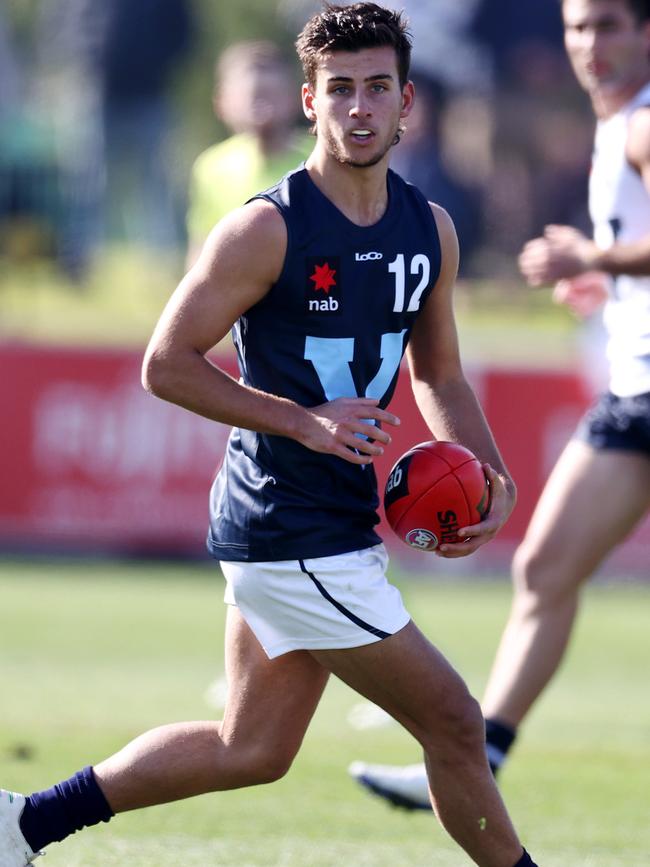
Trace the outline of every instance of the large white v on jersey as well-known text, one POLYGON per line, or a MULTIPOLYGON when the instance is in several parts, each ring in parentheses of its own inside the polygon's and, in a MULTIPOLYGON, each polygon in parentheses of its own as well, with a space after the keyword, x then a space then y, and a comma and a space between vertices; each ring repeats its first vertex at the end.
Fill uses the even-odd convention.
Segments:
MULTIPOLYGON (((650 105, 650 82, 616 114, 597 125, 593 160, 589 189, 589 208, 594 227, 594 239, 599 247, 607 248, 615 242, 632 243, 650 234, 650 195, 644 185, 639 174, 626 160, 626 143, 630 118, 637 108, 650 105)), ((610 391, 619 396, 630 396, 650 391, 650 277, 636 277, 622 275, 612 280, 610 298, 605 307, 603 319, 608 336, 607 353, 610 369, 610 391)))

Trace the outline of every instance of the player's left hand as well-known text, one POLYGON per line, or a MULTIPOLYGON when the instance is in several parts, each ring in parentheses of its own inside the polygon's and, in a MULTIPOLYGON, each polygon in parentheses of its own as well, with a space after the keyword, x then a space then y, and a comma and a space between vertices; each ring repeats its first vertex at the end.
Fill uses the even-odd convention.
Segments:
POLYGON ((513 510, 516 500, 515 491, 489 464, 482 464, 490 487, 490 507, 488 513, 480 523, 459 529, 457 535, 464 541, 442 544, 434 551, 438 556, 450 559, 460 558, 471 554, 494 537, 505 523, 513 510))
POLYGON ((595 243, 579 231, 570 226, 550 225, 545 228, 544 235, 528 242, 521 251, 518 262, 522 274, 531 286, 541 286, 553 283, 561 279, 574 277, 596 267, 599 251, 595 243))

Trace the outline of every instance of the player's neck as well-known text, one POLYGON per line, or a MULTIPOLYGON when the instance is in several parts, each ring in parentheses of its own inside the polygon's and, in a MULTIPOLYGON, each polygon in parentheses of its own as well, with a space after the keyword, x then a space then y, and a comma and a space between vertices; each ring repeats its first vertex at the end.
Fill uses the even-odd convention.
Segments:
POLYGON ((375 165, 362 168, 343 164, 321 154, 317 147, 306 162, 306 167, 312 181, 331 202, 352 222, 360 226, 368 226, 377 223, 385 213, 388 203, 387 179, 388 157, 383 159, 375 165))

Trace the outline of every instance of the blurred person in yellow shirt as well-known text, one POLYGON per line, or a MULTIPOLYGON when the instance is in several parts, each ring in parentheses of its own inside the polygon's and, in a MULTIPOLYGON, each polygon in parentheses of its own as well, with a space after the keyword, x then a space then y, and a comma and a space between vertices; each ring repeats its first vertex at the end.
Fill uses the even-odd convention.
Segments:
POLYGON ((222 53, 216 64, 213 106, 216 115, 233 134, 229 138, 210 147, 198 156, 192 169, 187 220, 188 242, 187 266, 192 267, 211 228, 226 214, 260 191, 269 187, 308 156, 313 147, 313 139, 298 126, 299 103, 295 96, 293 69, 280 48, 273 42, 260 40, 234 43, 222 53))

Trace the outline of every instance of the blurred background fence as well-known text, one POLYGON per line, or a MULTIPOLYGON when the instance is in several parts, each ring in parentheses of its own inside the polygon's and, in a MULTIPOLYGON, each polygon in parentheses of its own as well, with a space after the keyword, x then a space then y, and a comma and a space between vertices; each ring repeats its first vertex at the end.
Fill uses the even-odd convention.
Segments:
MULTIPOLYGON (((0 386, 0 404, 13 408, 3 425, 0 458, 0 550, 54 551, 147 556, 200 556, 204 551, 207 497, 211 479, 223 456, 228 429, 146 395, 139 386, 140 352, 118 349, 103 350, 21 346, 0 348, 0 364, 6 373, 0 386)), ((472 568, 494 573, 506 568, 547 474, 591 395, 582 377, 573 372, 484 366, 469 372, 509 466, 519 484, 519 503, 499 537, 473 557, 472 568)), ((375 462, 382 489, 392 463, 410 446, 429 437, 411 397, 407 371, 402 372, 393 407, 402 420, 387 453, 375 462)), ((647 571, 650 525, 647 521, 617 553, 607 568, 638 574, 647 571)), ((383 536, 403 565, 452 572, 459 564, 439 561, 407 548, 383 524, 383 536)), ((230 354, 218 361, 235 374, 235 360, 230 354)))

